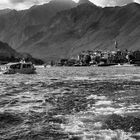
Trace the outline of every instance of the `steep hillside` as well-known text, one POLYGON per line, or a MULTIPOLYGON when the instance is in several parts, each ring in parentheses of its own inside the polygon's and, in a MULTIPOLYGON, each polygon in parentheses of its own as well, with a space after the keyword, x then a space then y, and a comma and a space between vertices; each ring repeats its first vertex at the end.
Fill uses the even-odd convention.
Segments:
MULTIPOLYGON (((41 6, 33 7, 26 11, 19 11, 21 12, 13 11, 7 15, 5 21, 5 16, 0 16, 4 20, 0 20, 0 38, 8 42, 18 51, 31 53, 34 57, 41 58, 47 61, 51 60, 55 60, 59 58, 68 57, 75 55, 80 52, 84 50, 92 49, 110 50, 114 50, 114 41, 117 40, 119 44, 119 48, 133 50, 140 49, 140 5, 135 3, 129 4, 125 6, 121 7, 110 7, 104 8, 98 7, 93 4, 87 0, 81 0, 78 5, 78 6, 68 10, 60 9, 56 12, 50 16, 47 12, 43 12, 43 6, 46 11, 48 10, 48 4, 41 6), (31 15, 28 13, 32 13, 31 15), (14 15, 13 17, 10 15, 14 15)), ((49 3, 49 7, 51 4, 58 5, 56 0, 49 3)), ((63 0, 58 4, 63 5, 63 0)))
POLYGON ((80 1, 76 4, 78 5, 85 4, 85 3, 89 4, 93 4, 88 0, 78 0, 80 1))
POLYGON ((0 41, 0 64, 2 64, 10 62, 17 62, 19 61, 23 58, 25 58, 26 61, 30 61, 34 63, 35 64, 43 64, 44 62, 42 60, 34 58, 29 54, 27 53, 19 53, 17 52, 13 49, 6 43, 0 41))
POLYGON ((47 26, 46 30, 39 32, 24 42, 19 48, 20 51, 25 51, 26 47, 28 50, 27 51, 40 58, 44 58, 48 60, 71 56, 75 55, 81 51, 89 49, 114 50, 114 41, 117 40, 121 49, 128 49, 132 50, 140 48, 140 37, 139 39, 140 33, 140 5, 135 3, 122 7, 108 8, 104 8, 98 7, 92 4, 82 4, 75 8, 57 13, 51 20, 47 26))
POLYGON ((41 32, 45 30, 46 26, 50 20, 57 12, 72 8, 72 7, 76 6, 76 3, 71 0, 72 1, 56 0, 52 0, 52 1, 46 4, 37 6, 34 6, 27 10, 19 11, 13 10, 10 12, 4 14, 0 14, 0 40, 1 40, 8 43, 10 45, 15 49, 20 46, 23 42, 38 32, 41 32))
POLYGON ((12 11, 11 9, 2 9, 4 10, 0 10, 0 15, 6 14, 12 11))
POLYGON ((0 41, 0 58, 3 57, 7 58, 6 57, 12 58, 10 57, 16 57, 18 54, 15 50, 10 47, 7 43, 4 43, 0 41))

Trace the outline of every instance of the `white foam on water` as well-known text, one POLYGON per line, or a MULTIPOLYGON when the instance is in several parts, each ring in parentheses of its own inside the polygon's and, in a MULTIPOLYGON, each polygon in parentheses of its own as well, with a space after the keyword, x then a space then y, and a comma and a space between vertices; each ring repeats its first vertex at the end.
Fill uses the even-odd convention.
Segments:
POLYGON ((91 95, 86 98, 88 99, 96 99, 103 100, 108 99, 104 96, 99 96, 95 95, 91 95))
POLYGON ((127 91, 123 90, 120 90, 115 92, 113 93, 125 93, 127 91))
POLYGON ((130 113, 135 113, 140 112, 140 105, 131 105, 127 107, 127 111, 125 112, 130 113))
POLYGON ((61 88, 57 89, 54 90, 50 91, 49 90, 49 94, 59 94, 63 91, 62 90, 61 88))
MULTIPOLYGON (((107 76, 102 75, 104 76, 99 75, 101 76, 95 77, 94 78, 90 76, 88 77, 84 77, 78 76, 80 77, 77 76, 73 77, 69 77, 64 80, 67 80, 80 81, 86 81, 84 80, 91 81, 98 81, 96 80, 100 81, 108 79, 107 78, 107 76)), ((111 79, 113 78, 108 78, 111 79)))
POLYGON ((140 105, 136 104, 131 104, 128 108, 134 109, 138 109, 139 108, 140 110, 140 105))
POLYGON ((133 79, 133 81, 138 82, 140 82, 140 76, 139 79, 133 79))
POLYGON ((23 113, 28 112, 29 112, 29 111, 32 106, 30 104, 26 104, 24 105, 17 106, 2 108, 5 110, 11 111, 14 112, 19 112, 17 113, 21 112, 19 113, 25 112, 23 113))
MULTIPOLYGON (((89 76, 74 76, 65 78, 65 80, 73 80, 77 81, 84 80, 95 81, 100 80, 98 81, 104 80, 115 79, 113 80, 117 79, 121 79, 125 80, 123 79, 130 80, 131 79, 132 80, 134 76, 137 77, 139 77, 140 78, 139 74, 128 74, 122 73, 124 74, 113 74, 111 75, 107 74, 103 74, 97 75, 93 77, 89 76)), ((140 79, 135 79, 132 81, 138 80, 139 82, 140 79)))
POLYGON ((97 106, 104 105, 111 105, 112 103, 112 101, 103 100, 105 101, 101 100, 103 101, 97 101, 95 105, 97 106))
POLYGON ((112 107, 108 106, 110 107, 94 107, 91 109, 87 111, 90 112, 94 112, 97 116, 100 115, 104 115, 107 116, 105 115, 118 114, 124 114, 126 112, 126 108, 122 107, 123 108, 116 108, 112 107))
POLYGON ((80 81, 87 80, 91 80, 94 81, 99 79, 97 78, 92 78, 85 76, 86 77, 76 76, 74 77, 68 77, 64 80, 71 80, 80 81))
POLYGON ((65 132, 78 133, 82 133, 83 131, 84 123, 81 121, 75 116, 67 116, 69 120, 69 123, 65 125, 66 124, 61 125, 61 128, 65 130, 65 132))
POLYGON ((62 124, 61 123, 61 128, 64 129, 65 132, 70 133, 69 138, 74 138, 72 137, 79 138, 82 140, 93 140, 97 139, 102 140, 110 140, 114 139, 121 140, 126 140, 130 138, 131 134, 132 133, 125 133, 124 131, 120 130, 114 130, 116 131, 110 130, 106 130, 98 129, 96 128, 100 128, 102 127, 102 123, 101 122, 97 122, 93 124, 94 128, 92 129, 88 128, 88 125, 84 126, 83 122, 79 121, 81 120, 75 117, 77 116, 72 116, 70 117, 69 115, 70 123, 68 125, 62 124))
POLYGON ((95 124, 94 122, 94 127, 97 128, 101 128, 102 126, 102 122, 96 122, 95 124))

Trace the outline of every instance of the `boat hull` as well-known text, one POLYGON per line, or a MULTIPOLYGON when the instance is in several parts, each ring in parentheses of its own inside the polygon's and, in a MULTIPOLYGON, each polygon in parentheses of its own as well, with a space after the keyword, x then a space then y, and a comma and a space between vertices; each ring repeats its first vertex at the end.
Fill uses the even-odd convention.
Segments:
POLYGON ((3 72, 3 74, 17 74, 15 73, 24 74, 35 74, 36 73, 35 69, 23 69, 19 70, 8 70, 3 72))
POLYGON ((33 65, 32 63, 10 63, 6 65, 1 68, 1 72, 4 74, 17 74, 15 73, 24 74, 32 74, 36 73, 36 69, 33 65))

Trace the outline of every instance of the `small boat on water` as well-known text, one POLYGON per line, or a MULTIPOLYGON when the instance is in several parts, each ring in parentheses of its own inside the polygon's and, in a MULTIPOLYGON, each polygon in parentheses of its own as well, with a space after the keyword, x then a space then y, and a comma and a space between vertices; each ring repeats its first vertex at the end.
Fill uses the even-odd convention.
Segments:
POLYGON ((37 72, 35 71, 36 69, 32 63, 30 62, 18 62, 16 63, 9 63, 5 65, 2 67, 1 66, 1 70, 2 74, 14 74, 18 73, 23 74, 33 74, 37 72))

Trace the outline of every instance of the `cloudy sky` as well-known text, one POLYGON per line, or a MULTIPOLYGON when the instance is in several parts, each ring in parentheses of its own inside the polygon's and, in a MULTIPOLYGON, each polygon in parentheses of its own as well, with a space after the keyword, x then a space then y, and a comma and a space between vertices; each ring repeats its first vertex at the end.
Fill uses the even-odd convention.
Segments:
MULTIPOLYGON (((0 0, 0 9, 11 8, 11 9, 15 9, 19 10, 26 9, 34 5, 42 4, 47 2, 50 0, 0 0)), ((140 3, 140 0, 89 0, 92 2, 97 5, 102 6, 110 6, 119 5, 123 5, 130 2, 136 2, 140 3)), ((72 0, 77 2, 79 0, 72 0)))

